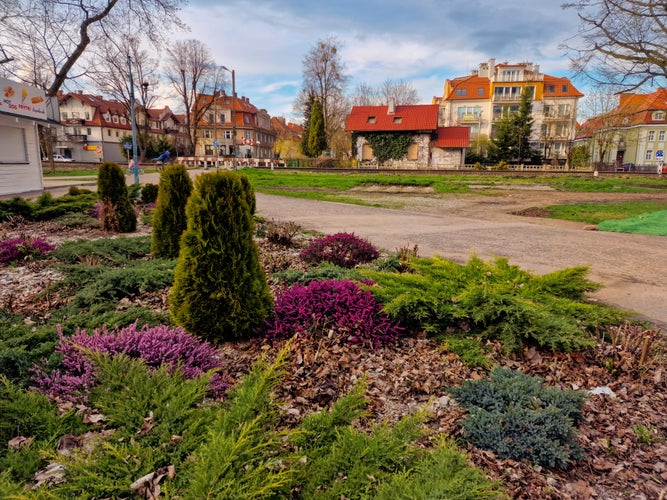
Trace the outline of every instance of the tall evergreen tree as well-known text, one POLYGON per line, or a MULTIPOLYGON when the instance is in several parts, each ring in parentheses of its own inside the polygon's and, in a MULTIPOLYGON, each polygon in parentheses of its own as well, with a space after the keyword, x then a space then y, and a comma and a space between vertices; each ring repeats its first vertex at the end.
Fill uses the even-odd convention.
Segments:
POLYGON ((310 151, 309 146, 309 140, 310 124, 311 120, 312 110, 315 100, 314 94, 310 93, 304 105, 304 116, 303 129, 300 146, 301 152, 304 156, 311 157, 313 156, 310 151))
POLYGON ((313 105, 310 120, 308 139, 308 148, 311 157, 318 157, 323 151, 327 149, 327 144, 323 111, 319 99, 316 99, 313 105))
POLYGON ((228 171, 220 171, 198 176, 195 181, 195 188, 186 206, 187 228, 181 240, 179 256, 174 275, 174 283, 170 293, 170 312, 175 323, 182 326, 188 331, 213 342, 249 337, 255 329, 263 324, 272 307, 272 298, 265 275, 259 261, 259 251, 253 239, 254 223, 249 206, 255 202, 247 199, 253 193, 245 188, 238 174, 228 171))
POLYGON ((533 158, 535 154, 531 149, 530 140, 533 122, 532 111, 532 92, 524 88, 518 110, 504 114, 500 120, 496 123, 495 134, 491 142, 490 153, 490 158, 495 161, 515 161, 522 162, 529 158, 533 158))

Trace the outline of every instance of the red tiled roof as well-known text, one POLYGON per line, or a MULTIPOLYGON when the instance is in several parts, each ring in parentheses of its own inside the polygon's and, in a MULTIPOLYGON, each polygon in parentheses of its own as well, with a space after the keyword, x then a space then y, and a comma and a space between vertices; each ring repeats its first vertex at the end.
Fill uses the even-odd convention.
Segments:
POLYGON ((482 99, 490 99, 490 82, 489 78, 476 75, 469 75, 467 76, 454 78, 453 80, 448 80, 450 87, 449 95, 444 97, 448 100, 459 100, 482 99), (482 89, 480 94, 480 89, 482 89))
POLYGON ((389 106, 354 106, 347 118, 346 125, 346 131, 356 132, 383 131, 414 131, 435 130, 437 126, 438 105, 433 103, 428 105, 403 105, 395 106, 395 113, 389 113, 389 106))
POLYGON ((461 126, 459 127, 441 127, 437 128, 437 138, 434 142, 435 146, 443 148, 468 148, 470 145, 470 128, 465 126, 461 126))
POLYGON ((584 97, 583 93, 576 89, 569 79, 564 77, 556 77, 544 74, 544 97, 584 97), (554 85, 554 93, 547 93, 547 85, 554 85), (564 85, 567 86, 566 93, 562 91, 564 85))

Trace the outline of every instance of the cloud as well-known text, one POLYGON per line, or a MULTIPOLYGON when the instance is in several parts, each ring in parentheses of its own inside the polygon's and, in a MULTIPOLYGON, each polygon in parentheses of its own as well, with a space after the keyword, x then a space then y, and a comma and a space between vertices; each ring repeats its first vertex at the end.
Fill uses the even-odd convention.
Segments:
POLYGON ((431 102, 432 96, 441 94, 446 79, 465 75, 490 58, 512 62, 530 61, 540 65, 542 71, 559 76, 567 76, 568 62, 558 45, 577 32, 578 20, 575 12, 561 9, 560 2, 552 0, 534 0, 528 5, 524 0, 506 0, 502 3, 489 0, 422 0, 412 4, 401 0, 331 0, 325 3, 302 0, 257 0, 252 3, 234 0, 219 4, 206 0, 192 0, 182 11, 182 19, 193 28, 191 32, 176 35, 181 38, 197 38, 209 47, 216 62, 236 70, 237 93, 248 96, 252 103, 274 115, 290 117, 294 100, 301 86, 303 57, 320 40, 334 35, 343 45, 341 57, 351 78, 348 90, 352 91, 361 81, 376 87, 388 79, 413 83, 423 102, 431 102))

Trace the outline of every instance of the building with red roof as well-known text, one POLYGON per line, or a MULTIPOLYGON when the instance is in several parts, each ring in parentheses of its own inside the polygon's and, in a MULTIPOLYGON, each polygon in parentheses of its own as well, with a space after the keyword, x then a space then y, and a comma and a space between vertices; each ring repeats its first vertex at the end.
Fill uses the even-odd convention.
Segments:
POLYGON ((665 166, 665 153, 667 141, 667 89, 661 88, 649 94, 628 93, 619 95, 616 108, 608 112, 589 119, 580 126, 575 142, 588 145, 592 162, 599 168, 608 167, 616 169, 657 171, 658 167, 665 166))
POLYGON ((360 165, 378 165, 369 138, 372 133, 390 133, 408 135, 412 138, 405 156, 399 159, 391 159, 383 163, 382 167, 409 168, 455 168, 465 163, 465 151, 469 146, 470 136, 468 127, 438 127, 438 105, 397 105, 391 104, 380 106, 354 106, 346 121, 346 131, 352 134, 353 146, 353 155, 360 165))
POLYGON ((495 59, 489 59, 468 75, 446 80, 442 97, 433 97, 433 103, 439 106, 439 127, 464 126, 469 128, 472 140, 476 145, 494 136, 496 123, 504 116, 518 110, 521 96, 527 90, 533 95, 532 107, 533 123, 531 142, 534 149, 541 152, 546 161, 564 162, 575 135, 578 100, 584 95, 566 78, 552 76, 541 73, 538 65, 528 62, 512 63, 504 62, 496 64, 495 59))
MULTIPOLYGON (((122 138, 132 134, 130 107, 121 102, 78 91, 74 93, 58 93, 58 102, 62 127, 56 138, 55 152, 78 161, 105 161, 124 162, 122 138)), ((137 105, 136 117, 138 132, 144 132, 154 136, 167 135, 171 143, 177 147, 182 138, 179 118, 167 107, 145 109, 137 105)))

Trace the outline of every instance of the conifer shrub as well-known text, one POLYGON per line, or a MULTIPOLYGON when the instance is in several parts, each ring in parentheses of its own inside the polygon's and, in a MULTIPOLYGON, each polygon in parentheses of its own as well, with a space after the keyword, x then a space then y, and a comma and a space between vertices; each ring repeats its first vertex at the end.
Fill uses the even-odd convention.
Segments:
POLYGON ((326 337, 332 332, 346 343, 365 344, 377 346, 397 338, 403 331, 399 326, 391 322, 371 293, 352 281, 323 280, 311 282, 305 285, 297 284, 280 294, 276 300, 273 319, 267 323, 267 335, 271 338, 286 338, 298 334, 318 338, 326 337))
POLYGON ((106 162, 99 166, 98 175, 98 197, 101 202, 102 212, 100 216, 103 229, 110 231, 126 233, 136 231, 137 217, 129 197, 128 190, 123 171, 118 164, 111 162, 106 162))
POLYGON ((0 266, 12 264, 19 264, 30 259, 53 251, 56 247, 47 242, 44 238, 40 237, 35 238, 23 237, 18 237, 0 241, 0 266))
POLYGON ((150 183, 146 183, 141 188, 141 199, 144 204, 152 204, 156 202, 158 194, 159 189, 158 185, 150 183))
POLYGON ((352 268, 359 264, 373 261, 379 257, 379 251, 369 242, 357 236, 353 233, 338 233, 313 239, 308 246, 301 251, 300 256, 305 262, 317 263, 325 261, 347 268, 352 268))
POLYGON ((256 198, 254 189, 248 177, 245 173, 239 174, 239 178, 242 184, 245 195, 246 201, 249 207, 251 216, 254 216, 256 212, 256 198))
POLYGON ((376 271, 359 267, 358 272, 375 283, 372 292, 391 318, 411 330, 440 335, 450 327, 457 328, 464 326, 468 333, 501 342, 506 352, 516 351, 529 344, 554 351, 574 351, 592 346, 595 342, 591 330, 602 325, 619 324, 625 317, 624 313, 607 306, 583 301, 586 291, 595 290, 599 286, 585 278, 587 267, 579 267, 538 276, 509 264, 506 258, 497 258, 490 263, 473 256, 465 266, 436 256, 432 258, 409 258, 406 272, 376 271))
MULTIPOLYGON (((86 401, 90 390, 96 383, 96 375, 90 353, 97 352, 111 355, 122 354, 131 358, 140 359, 148 366, 154 368, 165 366, 171 369, 179 369, 187 379, 193 379, 210 370, 220 370, 223 365, 215 349, 209 344, 187 333, 180 328, 172 328, 162 325, 154 327, 144 325, 139 329, 136 323, 124 328, 109 330, 105 327, 96 330, 90 335, 83 330, 78 330, 72 337, 66 337, 59 331, 60 340, 55 351, 62 355, 62 367, 53 369, 49 374, 41 367, 36 367, 35 387, 44 394, 57 396, 65 400, 78 401, 86 401)), ((221 394, 229 385, 225 374, 215 373, 210 380, 209 388, 212 394, 221 394)))
POLYGON ((185 165, 171 165, 165 167, 161 173, 158 187, 156 207, 152 215, 152 241, 151 248, 153 253, 156 257, 169 258, 176 258, 179 252, 181 236, 187 227, 187 220, 185 208, 193 188, 193 184, 185 165))
POLYGON ((258 248, 254 240, 254 222, 242 183, 236 172, 220 171, 197 176, 194 190, 186 206, 187 228, 182 236, 179 256, 174 275, 174 284, 170 292, 170 312, 175 323, 181 325, 188 331, 214 342, 243 338, 253 335, 269 315, 273 302, 266 278, 260 264, 258 248))
POLYGON ((464 438, 479 448, 490 450, 503 459, 526 460, 542 466, 566 468, 574 461, 582 458, 582 449, 576 440, 577 426, 583 419, 583 405, 587 397, 583 392, 545 387, 543 380, 515 371, 498 367, 491 372, 490 379, 477 381, 466 381, 461 387, 451 389, 451 393, 459 403, 470 411, 470 415, 463 421, 464 438))

